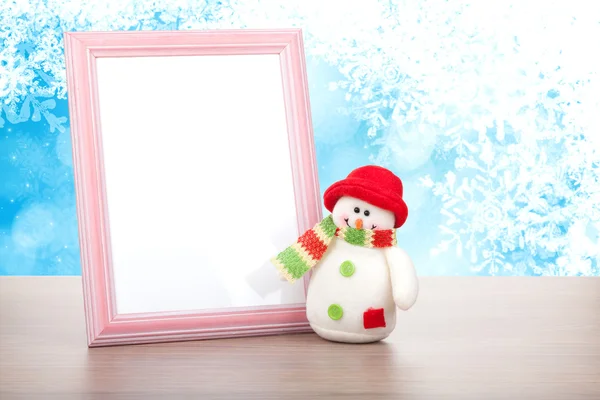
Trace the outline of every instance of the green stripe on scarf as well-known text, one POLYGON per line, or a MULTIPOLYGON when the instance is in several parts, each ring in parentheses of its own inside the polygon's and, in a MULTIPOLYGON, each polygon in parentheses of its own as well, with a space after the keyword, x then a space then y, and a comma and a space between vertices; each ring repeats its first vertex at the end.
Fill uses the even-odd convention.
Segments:
POLYGON ((362 246, 365 242, 366 231, 362 229, 348 229, 343 233, 345 233, 344 238, 348 243, 359 246, 362 246))
POLYGON ((337 228, 333 220, 333 218, 330 214, 329 216, 323 219, 319 224, 325 234, 328 238, 333 238, 336 232, 337 228))
POLYGON ((287 267, 287 270, 289 274, 293 279, 297 279, 303 276, 311 267, 294 248, 288 247, 282 252, 277 256, 277 260, 287 267))

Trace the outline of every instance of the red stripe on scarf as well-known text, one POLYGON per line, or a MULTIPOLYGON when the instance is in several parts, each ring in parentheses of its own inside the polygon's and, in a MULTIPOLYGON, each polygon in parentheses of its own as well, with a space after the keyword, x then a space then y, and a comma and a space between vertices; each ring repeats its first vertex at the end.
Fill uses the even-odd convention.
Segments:
POLYGON ((393 238, 392 231, 388 230, 373 230, 373 247, 378 248, 383 248, 392 246, 393 238))
POLYGON ((299 237, 298 241, 315 260, 319 260, 327 250, 327 246, 322 242, 313 229, 309 229, 311 230, 306 231, 303 235, 299 237))

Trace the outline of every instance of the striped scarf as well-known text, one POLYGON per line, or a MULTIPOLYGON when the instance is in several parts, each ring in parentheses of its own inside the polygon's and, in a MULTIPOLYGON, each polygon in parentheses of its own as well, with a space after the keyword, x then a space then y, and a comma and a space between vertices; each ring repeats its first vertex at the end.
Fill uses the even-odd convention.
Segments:
POLYGON ((356 229, 349 227, 338 228, 335 224, 331 215, 324 219, 298 238, 296 242, 271 259, 271 261, 289 282, 293 282, 301 277, 319 262, 327 250, 332 240, 336 236, 353 245, 370 248, 382 248, 396 246, 396 229, 384 230, 356 229))

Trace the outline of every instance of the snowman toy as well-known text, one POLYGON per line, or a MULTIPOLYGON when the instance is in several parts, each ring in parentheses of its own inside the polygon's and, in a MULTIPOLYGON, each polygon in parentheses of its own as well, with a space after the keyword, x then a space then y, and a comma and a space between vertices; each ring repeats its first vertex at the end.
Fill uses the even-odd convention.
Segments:
POLYGON ((396 245, 396 229, 404 225, 409 212, 403 198, 403 182, 390 171, 382 167, 370 165, 355 169, 346 178, 331 185, 324 193, 324 207, 332 213, 298 238, 296 242, 281 252, 271 260, 283 278, 292 283, 311 271, 306 303, 306 315, 311 327, 320 337, 334 342, 361 343, 377 342, 389 336, 396 326, 396 307, 405 311, 412 307, 418 295, 418 282, 415 269, 409 255, 396 245))

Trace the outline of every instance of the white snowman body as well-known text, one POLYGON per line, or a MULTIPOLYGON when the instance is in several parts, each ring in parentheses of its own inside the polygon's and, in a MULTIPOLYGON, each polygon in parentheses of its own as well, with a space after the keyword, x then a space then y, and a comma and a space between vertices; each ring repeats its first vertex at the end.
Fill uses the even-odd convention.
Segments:
MULTIPOLYGON (((380 249, 355 246, 335 236, 323 257, 313 269, 308 288, 306 306, 308 319, 313 330, 320 336, 327 340, 352 343, 365 343, 379 341, 389 336, 396 326, 396 306, 406 311, 414 304, 418 291, 417 277, 412 263, 406 252, 397 247, 380 249)), ((394 214, 352 197, 342 197, 337 203, 332 213, 333 219, 338 227, 348 226, 371 229, 391 229, 394 225, 394 214)))

